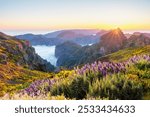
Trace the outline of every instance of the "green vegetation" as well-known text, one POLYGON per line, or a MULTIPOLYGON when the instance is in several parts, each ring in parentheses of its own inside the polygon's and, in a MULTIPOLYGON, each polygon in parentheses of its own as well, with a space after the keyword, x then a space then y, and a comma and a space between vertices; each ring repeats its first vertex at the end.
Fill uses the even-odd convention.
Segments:
POLYGON ((119 63, 113 64, 115 63, 100 63, 102 62, 96 63, 96 62, 90 65, 86 65, 79 69, 78 68, 73 71, 68 71, 64 70, 57 74, 53 75, 53 79, 40 80, 33 82, 31 85, 21 92, 11 97, 13 100, 16 95, 20 95, 20 97, 24 99, 26 97, 30 99, 84 99, 114 99, 129 100, 146 99, 150 99, 150 73, 149 75, 150 67, 150 61, 149 56, 143 55, 145 56, 136 56, 132 58, 127 61, 125 66, 123 63, 119 63), (101 69, 96 67, 101 65, 101 69), (117 68, 119 70, 116 72, 117 68), (112 69, 109 68, 112 67, 112 69), (106 71, 105 73, 103 72, 106 71))
MULTIPOLYGON (((149 72, 150 67, 146 67, 145 73, 136 66, 138 65, 133 65, 127 69, 126 73, 119 73, 111 75, 108 75, 104 77, 100 78, 97 77, 99 76, 95 76, 91 74, 87 77, 83 76, 74 77, 74 79, 70 80, 67 78, 60 82, 55 84, 52 88, 51 93, 53 95, 63 95, 68 98, 81 99, 100 99, 98 98, 105 99, 144 99, 145 95, 146 97, 147 92, 150 92, 150 82, 148 82, 144 79, 150 79, 150 73, 148 76, 147 72, 149 72), (92 77, 94 80, 91 80, 92 77), (137 71, 139 72, 134 72, 137 71), (138 74, 141 73, 143 74, 138 74)), ((150 63, 147 63, 146 66, 149 66, 150 63)))
POLYGON ((102 61, 106 61, 119 62, 125 61, 129 59, 130 58, 135 55, 139 55, 150 54, 150 45, 142 47, 139 47, 129 48, 117 51, 117 52, 107 55, 98 59, 98 60, 102 61))
POLYGON ((52 73, 48 73, 32 70, 27 69, 20 66, 16 66, 15 64, 11 63, 7 63, 6 65, 2 64, 0 64, 0 96, 2 96, 7 93, 12 93, 24 88, 28 86, 29 86, 30 83, 36 80, 41 79, 48 78, 52 78, 53 76, 53 74, 52 73))
POLYGON ((64 70, 56 74, 40 72, 38 71, 32 71, 13 64, 9 63, 5 65, 0 64, 0 72, 2 80, 1 79, 0 86, 0 95, 5 97, 1 99, 19 99, 17 98, 24 99, 120 99, 122 100, 127 99, 131 100, 140 99, 150 99, 150 61, 149 56, 143 55, 145 56, 136 56, 132 58, 125 62, 127 64, 121 63, 113 63, 107 62, 109 63, 96 62, 90 65, 89 64, 71 71, 64 70), (5 95, 8 94, 10 95, 5 95))

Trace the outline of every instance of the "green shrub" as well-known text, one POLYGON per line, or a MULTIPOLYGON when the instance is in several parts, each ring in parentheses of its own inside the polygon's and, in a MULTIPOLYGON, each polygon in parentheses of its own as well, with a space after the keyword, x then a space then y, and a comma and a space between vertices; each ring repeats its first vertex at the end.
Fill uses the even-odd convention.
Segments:
POLYGON ((55 96, 60 95, 62 95, 62 93, 65 97, 73 99, 74 98, 78 99, 82 99, 86 97, 87 93, 89 88, 88 89, 89 84, 88 80, 82 77, 77 77, 73 79, 65 79, 58 82, 53 86, 51 90, 51 94, 55 96))
POLYGON ((145 61, 141 61, 139 62, 134 65, 130 67, 129 67, 127 72, 128 74, 132 74, 136 75, 141 79, 147 78, 145 79, 150 79, 150 63, 145 61))
POLYGON ((126 99, 126 100, 135 99, 141 99, 143 95, 143 87, 142 83, 139 82, 139 81, 131 79, 129 79, 127 75, 115 74, 116 75, 108 76, 102 80, 98 81, 98 80, 91 85, 89 91, 88 95, 92 96, 93 97, 98 97, 100 96, 101 98, 105 98, 109 97, 109 99, 123 99, 121 100, 126 99))
POLYGON ((135 66, 140 70, 150 70, 150 63, 146 61, 141 61, 135 64, 135 66))
POLYGON ((89 87, 90 82, 89 81, 89 80, 85 78, 87 77, 82 77, 80 76, 76 78, 71 82, 70 87, 71 91, 71 95, 70 98, 82 99, 86 97, 89 87))
POLYGON ((62 94, 66 97, 70 97, 71 93, 71 90, 69 86, 70 86, 70 81, 67 79, 63 79, 63 80, 56 82, 51 89, 51 95, 55 96, 59 95, 63 95, 62 94))

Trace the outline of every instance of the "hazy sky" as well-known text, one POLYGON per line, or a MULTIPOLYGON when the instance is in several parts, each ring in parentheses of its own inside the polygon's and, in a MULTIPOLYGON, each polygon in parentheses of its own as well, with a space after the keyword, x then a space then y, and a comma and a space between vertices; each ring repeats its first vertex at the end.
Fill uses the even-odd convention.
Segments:
POLYGON ((122 28, 124 30, 150 30, 150 0, 0 0, 0 31, 11 32, 30 32, 37 31, 37 32, 62 29, 89 28, 110 29, 118 27, 122 28))

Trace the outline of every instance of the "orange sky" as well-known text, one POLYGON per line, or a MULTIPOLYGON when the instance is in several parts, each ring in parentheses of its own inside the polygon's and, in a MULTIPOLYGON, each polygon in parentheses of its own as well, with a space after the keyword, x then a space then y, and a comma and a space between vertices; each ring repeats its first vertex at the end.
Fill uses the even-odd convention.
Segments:
POLYGON ((72 29, 94 28, 101 29, 110 29, 114 28, 119 27, 124 30, 150 30, 150 12, 149 14, 150 8, 150 0, 94 0, 40 0, 1 0, 0 3, 0 31, 19 31, 24 30, 28 31, 43 30, 49 30, 72 29))

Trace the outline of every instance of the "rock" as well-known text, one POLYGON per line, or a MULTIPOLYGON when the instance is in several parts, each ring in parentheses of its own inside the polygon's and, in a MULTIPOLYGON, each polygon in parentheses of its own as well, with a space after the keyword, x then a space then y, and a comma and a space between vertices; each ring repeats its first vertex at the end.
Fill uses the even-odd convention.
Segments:
POLYGON ((13 63, 18 65, 19 66, 25 66, 29 68, 30 69, 34 70, 38 70, 46 72, 54 71, 54 69, 55 69, 53 65, 40 57, 40 56, 36 54, 34 48, 30 46, 30 45, 28 41, 19 40, 13 37, 6 35, 2 33, 0 33, 0 49, 4 50, 4 52, 2 53, 0 53, 0 63, 3 64, 7 64, 7 62, 13 62, 13 63), (2 41, 1 39, 2 37, 2 41), (3 54, 4 53, 6 54, 3 54))

